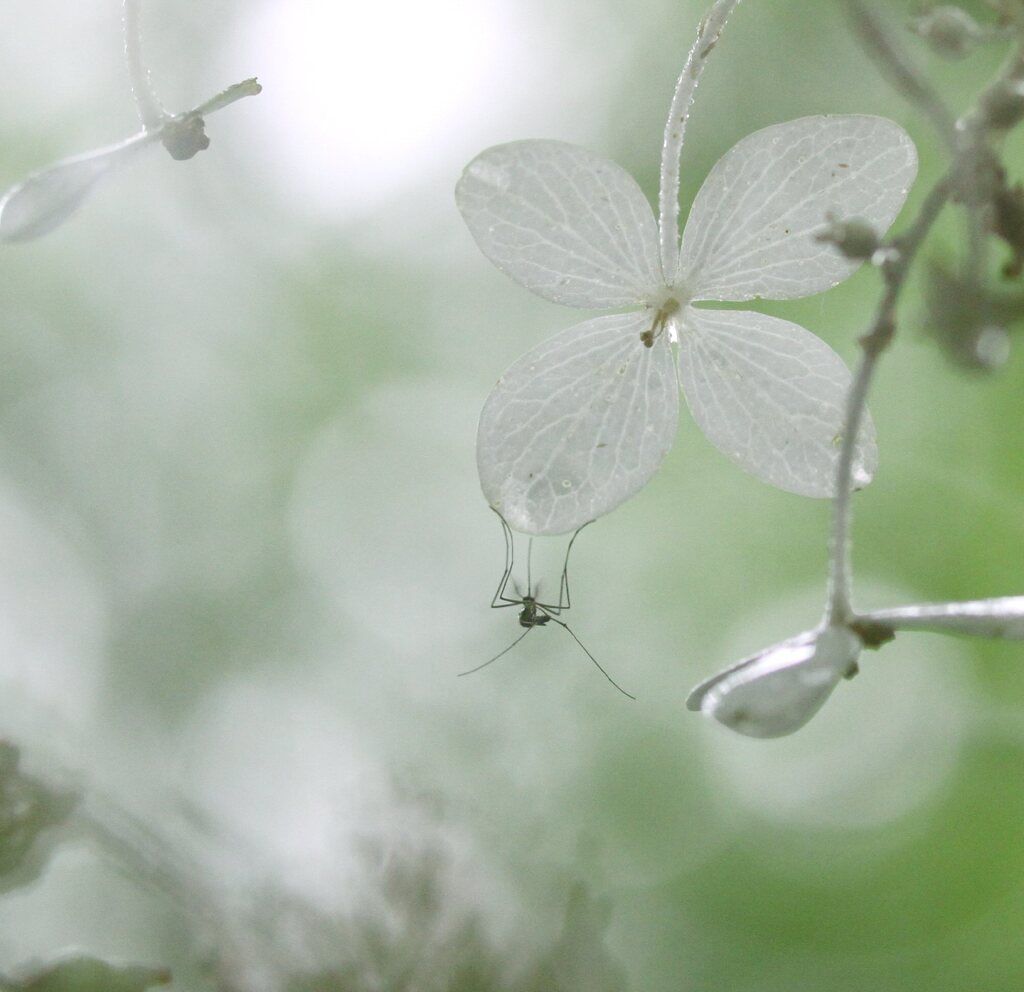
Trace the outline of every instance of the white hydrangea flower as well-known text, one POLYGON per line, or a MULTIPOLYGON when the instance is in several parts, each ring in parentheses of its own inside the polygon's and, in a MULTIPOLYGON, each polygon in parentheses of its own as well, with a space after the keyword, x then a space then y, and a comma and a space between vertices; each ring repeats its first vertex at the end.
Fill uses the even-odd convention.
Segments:
MULTIPOLYGON (((620 311, 580 322, 529 351, 504 373, 484 405, 478 432, 477 464, 485 497, 517 531, 539 535, 566 533, 614 508, 646 485, 671 445, 678 421, 678 385, 705 436, 741 467, 783 490, 815 497, 832 496, 849 372, 840 357, 819 338, 794 323, 752 311, 699 308, 696 302, 799 298, 828 289, 849 276, 859 265, 816 237, 830 216, 862 219, 882 234, 896 217, 916 173, 916 149, 899 125, 872 115, 812 116, 765 128, 741 140, 714 166, 695 199, 680 242, 662 230, 637 182, 620 166, 576 146, 552 140, 519 141, 487 149, 467 166, 457 186, 456 201, 480 249, 503 272, 540 296, 566 306, 620 311)), ((858 440, 853 484, 859 489, 871 480, 878 458, 870 420, 858 440)))

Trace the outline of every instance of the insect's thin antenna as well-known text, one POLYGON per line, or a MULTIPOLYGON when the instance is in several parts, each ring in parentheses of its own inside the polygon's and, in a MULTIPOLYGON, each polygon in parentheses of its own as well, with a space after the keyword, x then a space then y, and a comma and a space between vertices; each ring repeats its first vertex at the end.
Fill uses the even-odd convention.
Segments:
POLYGON ((520 605, 516 602, 509 602, 504 595, 507 585, 513 569, 514 559, 514 544, 510 528, 507 522, 500 512, 492 507, 502 524, 505 547, 505 568, 495 594, 492 599, 491 608, 498 608, 511 605, 520 605))
POLYGON ((527 592, 526 594, 528 597, 533 595, 532 573, 532 543, 533 539, 531 535, 528 542, 527 569, 527 592))
POLYGON ((530 633, 533 628, 529 627, 507 647, 489 660, 469 670, 458 673, 458 677, 460 677, 475 673, 488 666, 499 659, 510 651, 524 638, 530 633))
POLYGON ((571 608, 571 603, 567 571, 569 558, 573 545, 579 534, 585 528, 594 522, 592 520, 585 523, 575 531, 567 547, 562 573, 560 590, 558 611, 567 610, 571 608))
POLYGON ((589 651, 566 623, 544 610, 545 614, 553 621, 565 629, 572 637, 598 669, 613 686, 621 693, 636 702, 636 697, 622 688, 610 675, 589 651))

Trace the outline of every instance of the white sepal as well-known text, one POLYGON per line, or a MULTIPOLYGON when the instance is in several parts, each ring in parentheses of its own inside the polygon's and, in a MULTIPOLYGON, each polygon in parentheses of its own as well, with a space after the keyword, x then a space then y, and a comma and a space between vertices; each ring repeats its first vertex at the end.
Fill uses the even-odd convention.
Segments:
POLYGON ((816 238, 830 213, 841 219, 859 218, 881 234, 889 228, 903 204, 917 171, 917 154, 912 140, 895 122, 869 115, 809 116, 762 129, 742 139, 720 159, 709 174, 695 200, 684 231, 677 278, 696 300, 742 301, 755 298, 792 299, 822 292, 848 277, 860 265, 816 238))
POLYGON ((664 334, 648 349, 639 337, 651 324, 651 314, 642 312, 603 316, 575 325, 536 346, 507 369, 493 389, 482 410, 477 437, 477 461, 482 490, 489 504, 499 511, 513 529, 531 535, 551 535, 569 532, 604 514, 640 490, 652 476, 673 442, 678 423, 678 391, 671 352, 664 334))
POLYGON ((118 167, 136 150, 153 139, 154 133, 144 132, 125 142, 83 155, 63 160, 34 173, 8 191, 0 201, 0 242, 11 243, 31 240, 49 232, 61 224, 79 208, 99 181, 118 167))
POLYGON ((697 686, 687 699, 687 708, 701 712, 739 733, 756 738, 773 738, 787 735, 801 728, 819 710, 840 680, 853 674, 863 644, 857 636, 845 627, 825 627, 802 633, 755 654, 697 686))
POLYGON ((657 226, 650 205, 632 176, 617 164, 575 145, 551 140, 527 140, 491 147, 469 163, 456 187, 456 202, 482 253, 511 278, 544 298, 569 306, 598 309, 644 304, 664 283, 660 267, 657 226))
MULTIPOLYGON (((691 413, 708 439, 743 469, 784 491, 820 498, 833 497, 845 417, 845 402, 852 375, 838 354, 816 335, 789 321, 750 311, 712 310, 689 307, 684 313, 679 338, 679 380, 691 413)), ((854 454, 853 487, 859 489, 871 482, 878 460, 873 424, 866 414, 854 454)))

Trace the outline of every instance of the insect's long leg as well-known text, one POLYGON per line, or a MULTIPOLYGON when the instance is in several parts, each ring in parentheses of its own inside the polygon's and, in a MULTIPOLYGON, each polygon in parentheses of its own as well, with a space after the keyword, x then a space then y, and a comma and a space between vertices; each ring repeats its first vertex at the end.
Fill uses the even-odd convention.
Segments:
POLYGON ((526 594, 528 597, 533 596, 534 592, 532 581, 532 545, 533 539, 531 535, 528 541, 527 564, 527 590, 526 594))
POLYGON ((503 574, 491 603, 491 608, 501 608, 521 605, 521 600, 512 599, 504 595, 512 573, 514 562, 514 543, 510 527, 500 512, 492 507, 501 522, 505 544, 505 566, 503 574))
POLYGON ((529 627, 507 647, 489 660, 469 670, 458 673, 459 677, 475 673, 488 666, 499 659, 510 651, 524 638, 530 633, 533 628, 529 627))
POLYGON ((560 613, 564 610, 568 610, 571 606, 571 602, 568 578, 568 563, 570 554, 575 541, 582 530, 594 521, 588 521, 575 531, 567 547, 561 579, 559 602, 556 612, 560 613))
POLYGON ((617 683, 596 659, 580 640, 566 623, 544 610, 551 620, 565 629, 572 637, 597 668, 614 687, 622 694, 635 701, 637 698, 625 690, 617 683))

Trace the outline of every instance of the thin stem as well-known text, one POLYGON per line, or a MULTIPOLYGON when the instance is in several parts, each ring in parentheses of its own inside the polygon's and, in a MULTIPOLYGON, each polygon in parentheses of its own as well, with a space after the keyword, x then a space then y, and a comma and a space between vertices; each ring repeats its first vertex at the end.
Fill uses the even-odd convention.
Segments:
POLYGON ((254 76, 253 77, 232 85, 189 112, 189 116, 198 116, 202 117, 210 114, 246 97, 258 95, 262 91, 262 87, 254 76))
MULTIPOLYGON (((866 50, 899 90, 929 117, 950 150, 953 163, 947 175, 930 191, 910 229, 883 249, 881 267, 887 285, 870 331, 861 339, 862 357, 847 399, 845 427, 837 471, 830 545, 829 589, 824 621, 831 624, 848 623, 855 619, 851 603, 851 490, 853 458, 866 403, 877 362, 895 332, 895 309, 911 262, 940 211, 955 192, 963 187, 963 172, 967 162, 972 178, 981 172, 977 164, 983 147, 981 133, 968 119, 958 123, 938 93, 916 69, 863 0, 842 0, 866 50)), ((981 197, 982 203, 969 204, 968 217, 966 275, 976 282, 984 268, 985 218, 983 211, 991 197, 981 197)))
POLYGON ((833 516, 830 543, 830 573, 825 622, 830 625, 846 623, 852 614, 851 595, 852 584, 850 535, 852 512, 852 468, 857 439, 863 419, 867 397, 881 350, 865 348, 847 398, 842 444, 836 476, 836 492, 833 504, 833 516))
POLYGON ((897 631, 926 631, 1009 639, 1024 639, 1024 596, 1008 596, 981 600, 921 604, 859 613, 854 620, 855 625, 893 634, 897 631))
POLYGON ((916 105, 930 118, 951 151, 956 152, 958 146, 955 118, 938 93, 918 71, 870 9, 860 0, 842 0, 848 12, 850 19, 866 50, 902 94, 912 103, 916 105))
POLYGON ((139 117, 143 127, 148 130, 159 126, 168 116, 155 93, 150 78, 150 73, 143 62, 140 17, 141 0, 124 0, 123 18, 125 55, 130 84, 139 117))
POLYGON ((674 280, 679 254, 679 189, 680 159, 686 126, 700 76, 708 56, 716 45, 727 20, 740 0, 715 0, 714 4, 701 23, 696 40, 689 53, 675 90, 665 128, 660 176, 659 207, 659 219, 662 267, 665 280, 670 283, 674 280))
POLYGON ((824 622, 831 625, 848 623, 854 615, 852 605, 851 538, 853 464, 857 441, 866 409, 867 398, 879 358, 891 341, 895 331, 895 310, 912 261, 936 219, 951 195, 954 179, 952 170, 934 186, 925 199, 915 220, 907 231, 881 250, 883 257, 881 268, 887 285, 871 328, 860 340, 862 355, 847 398, 842 443, 837 468, 831 533, 828 596, 824 622))

